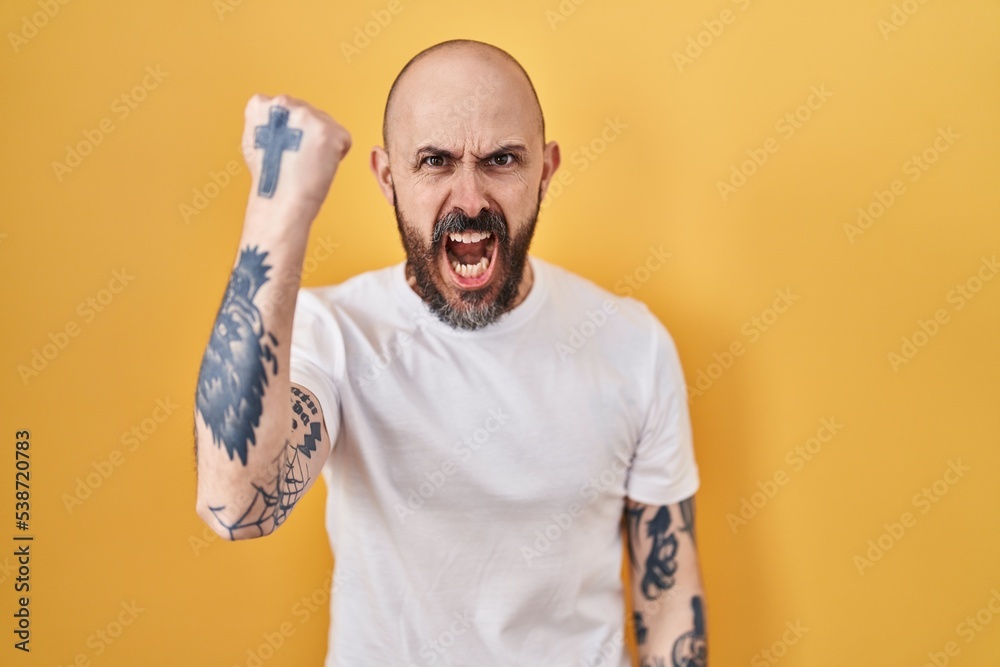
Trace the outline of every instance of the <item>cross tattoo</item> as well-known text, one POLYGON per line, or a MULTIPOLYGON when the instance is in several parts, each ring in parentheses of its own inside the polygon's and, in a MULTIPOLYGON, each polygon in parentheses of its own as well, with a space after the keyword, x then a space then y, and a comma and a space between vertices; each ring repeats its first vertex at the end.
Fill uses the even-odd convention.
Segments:
POLYGON ((302 134, 301 130, 287 127, 289 112, 287 108, 280 106, 271 106, 269 112, 269 124, 255 127, 255 148, 264 150, 261 175, 258 190, 260 196, 271 198, 276 189, 282 153, 286 150, 298 151, 302 134))

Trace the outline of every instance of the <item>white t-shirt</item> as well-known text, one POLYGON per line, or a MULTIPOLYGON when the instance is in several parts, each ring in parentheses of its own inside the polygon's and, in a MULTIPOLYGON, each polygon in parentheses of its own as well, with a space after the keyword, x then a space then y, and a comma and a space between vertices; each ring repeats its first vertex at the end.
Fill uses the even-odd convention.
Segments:
POLYGON ((334 445, 322 473, 328 488, 326 526, 335 561, 327 667, 454 665, 519 665, 627 667, 630 663, 625 645, 621 522, 625 497, 653 505, 676 503, 694 494, 700 483, 692 445, 684 377, 672 337, 644 305, 633 299, 616 296, 577 276, 537 258, 530 258, 535 283, 522 304, 479 331, 456 330, 439 321, 406 283, 403 264, 361 274, 339 285, 301 289, 294 315, 290 379, 312 391, 320 403, 334 445))

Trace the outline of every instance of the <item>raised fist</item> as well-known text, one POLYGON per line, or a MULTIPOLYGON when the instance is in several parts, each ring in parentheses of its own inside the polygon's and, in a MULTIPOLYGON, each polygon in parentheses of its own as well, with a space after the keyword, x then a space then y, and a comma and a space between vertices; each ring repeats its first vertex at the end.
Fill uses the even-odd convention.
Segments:
POLYGON ((314 219, 326 197, 338 166, 351 147, 351 138, 348 131, 327 114, 303 101, 284 95, 269 97, 257 94, 249 100, 246 107, 242 149, 252 177, 251 204, 263 204, 265 199, 281 210, 309 223, 314 219))

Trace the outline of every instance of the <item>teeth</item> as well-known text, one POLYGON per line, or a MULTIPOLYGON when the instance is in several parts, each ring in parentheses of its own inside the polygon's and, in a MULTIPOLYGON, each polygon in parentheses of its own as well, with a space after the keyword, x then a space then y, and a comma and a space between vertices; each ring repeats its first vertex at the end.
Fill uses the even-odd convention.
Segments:
POLYGON ((456 274, 468 278, 474 278, 483 274, 489 268, 489 258, 483 257, 477 264, 471 265, 461 263, 457 261, 452 262, 452 267, 456 274))
POLYGON ((450 233, 449 237, 452 242, 459 243, 475 243, 490 238, 491 234, 490 232, 482 232, 469 231, 461 233, 450 233))

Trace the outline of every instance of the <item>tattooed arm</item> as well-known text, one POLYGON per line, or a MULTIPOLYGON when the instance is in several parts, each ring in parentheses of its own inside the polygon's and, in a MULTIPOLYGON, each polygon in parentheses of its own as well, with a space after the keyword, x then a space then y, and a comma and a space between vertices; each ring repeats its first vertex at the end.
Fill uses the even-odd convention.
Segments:
POLYGON ((630 568, 634 623, 641 667, 706 667, 707 651, 704 599, 695 541, 693 496, 679 503, 661 506, 646 505, 626 498, 625 514, 630 568))
POLYGON ((337 166, 350 147, 350 135, 329 116, 294 98, 254 96, 247 105, 243 146, 253 181, 237 257, 201 363, 196 394, 195 434, 198 477, 197 514, 226 540, 259 537, 273 532, 319 475, 331 445, 318 400, 305 388, 290 383, 289 368, 292 323, 309 229, 329 189, 337 166))

